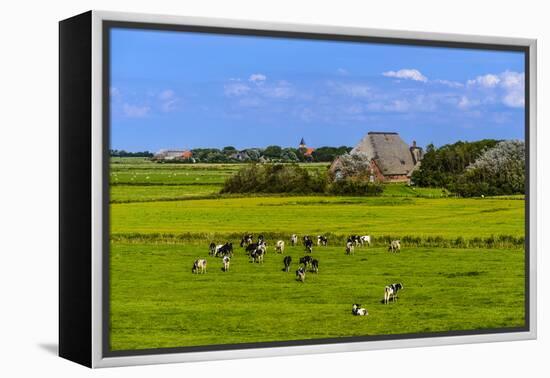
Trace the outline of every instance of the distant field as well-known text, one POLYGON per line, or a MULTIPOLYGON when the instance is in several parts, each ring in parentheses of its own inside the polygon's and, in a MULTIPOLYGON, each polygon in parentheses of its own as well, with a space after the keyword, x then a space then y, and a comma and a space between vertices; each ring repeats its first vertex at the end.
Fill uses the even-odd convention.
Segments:
POLYGON ((255 197, 118 204, 111 205, 111 229, 113 233, 201 233, 224 234, 235 232, 279 232, 288 234, 347 233, 366 233, 374 235, 438 235, 446 237, 469 237, 497 235, 501 234, 519 236, 524 236, 524 202, 520 200, 441 198, 443 199, 368 197, 255 197))
MULTIPOLYGON (((111 235, 110 265, 111 281, 111 348, 115 350, 323 338, 329 337, 484 329, 521 326, 524 321, 524 201, 523 196, 462 199, 438 188, 415 188, 400 184, 385 185, 383 195, 376 197, 297 196, 234 196, 218 194, 225 180, 244 165, 238 164, 158 164, 142 158, 112 158, 110 195, 111 235), (329 248, 314 248, 313 256, 320 260, 320 274, 307 274, 305 285, 295 282, 294 273, 282 273, 282 256, 273 254, 273 244, 279 237, 287 241, 287 251, 293 258, 293 272, 297 267, 298 258, 304 254, 302 247, 288 248, 288 237, 293 234, 329 235, 329 248), (271 247, 264 265, 252 264, 238 246, 239 236, 246 232, 265 234, 271 247), (231 241, 237 246, 230 272, 221 272, 221 260, 207 256, 207 244, 213 240, 217 242, 231 241), (368 234, 373 237, 374 247, 357 250, 355 256, 344 256, 344 239, 348 234, 368 234), (384 286, 399 280, 406 286, 398 302, 387 305, 380 304, 384 286), (198 257, 208 257, 208 274, 191 275, 191 264, 198 257), (404 250, 398 254, 388 254, 385 243, 388 237, 404 239, 404 250), (351 303, 362 303, 369 311, 369 317, 352 317, 351 303)), ((328 164, 301 164, 307 169, 324 171, 328 164)))
POLYGON ((207 256, 207 245, 173 244, 113 244, 111 252, 111 348, 116 350, 322 338, 348 336, 433 332, 522 326, 524 322, 524 289, 523 250, 501 250, 417 248, 404 250, 399 254, 389 254, 384 248, 358 249, 355 256, 345 256, 342 247, 320 248, 314 250, 313 256, 321 261, 319 274, 307 273, 305 284, 294 281, 299 257, 304 254, 302 247, 286 248, 293 261, 291 273, 282 272, 282 256, 269 250, 263 265, 250 263, 242 250, 238 247, 229 272, 222 272, 220 259, 207 256), (384 286, 393 282, 403 282, 405 289, 401 292, 397 303, 381 304, 384 286), (206 257, 209 263, 208 272, 203 275, 191 275, 191 264, 198 257, 206 257), (351 303, 360 303, 370 311, 368 317, 352 317, 351 303))

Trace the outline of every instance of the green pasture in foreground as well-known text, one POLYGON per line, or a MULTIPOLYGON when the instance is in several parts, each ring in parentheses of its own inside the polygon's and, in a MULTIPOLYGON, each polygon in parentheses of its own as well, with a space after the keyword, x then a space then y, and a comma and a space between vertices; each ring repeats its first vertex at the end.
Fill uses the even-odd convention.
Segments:
POLYGON ((524 200, 442 198, 438 199, 416 198, 303 196, 299 197, 251 197, 177 201, 111 204, 111 233, 208 233, 215 234, 276 232, 290 234, 346 233, 369 234, 375 237, 380 235, 441 236, 445 238, 462 237, 466 238, 496 235, 509 235, 520 237, 524 235, 524 200))
POLYGON ((283 272, 282 256, 269 249, 264 264, 252 264, 241 248, 237 247, 228 272, 221 271, 221 260, 207 255, 207 244, 133 244, 111 243, 111 350, 119 350, 325 338, 516 327, 524 325, 524 255, 521 249, 469 249, 411 248, 392 255, 383 248, 358 248, 354 256, 346 256, 341 247, 316 248, 312 255, 320 261, 319 274, 308 273, 303 284, 294 279, 299 257, 304 255, 302 247, 287 247, 286 252, 293 260, 291 273, 283 272), (401 281, 405 287, 396 303, 381 304, 384 285, 401 281), (191 274, 192 262, 199 257, 208 258, 208 272, 203 275, 191 274), (359 303, 369 310, 369 317, 355 317, 350 314, 352 303, 359 303))

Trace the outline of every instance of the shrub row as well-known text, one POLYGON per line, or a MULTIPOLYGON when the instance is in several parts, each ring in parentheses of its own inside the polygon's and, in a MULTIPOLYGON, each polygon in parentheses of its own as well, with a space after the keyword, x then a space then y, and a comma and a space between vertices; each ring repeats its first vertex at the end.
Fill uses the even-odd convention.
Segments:
POLYGON ((312 172, 295 164, 251 164, 241 169, 232 176, 227 178, 221 191, 222 194, 229 193, 276 193, 299 194, 313 194, 351 195, 370 196, 382 194, 383 188, 381 185, 367 182, 363 180, 346 179, 333 182, 329 179, 327 173, 312 172))

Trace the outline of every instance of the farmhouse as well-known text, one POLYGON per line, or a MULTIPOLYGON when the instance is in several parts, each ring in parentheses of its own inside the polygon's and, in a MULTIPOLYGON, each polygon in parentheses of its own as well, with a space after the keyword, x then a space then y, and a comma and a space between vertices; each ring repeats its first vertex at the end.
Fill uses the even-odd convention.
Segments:
POLYGON ((192 157, 192 152, 188 150, 177 150, 161 149, 154 155, 153 160, 184 160, 191 159, 192 157))
MULTIPOLYGON (((370 180, 381 182, 410 182, 412 173, 419 167, 423 156, 422 148, 418 147, 414 140, 411 146, 407 145, 396 132, 369 132, 350 152, 351 155, 364 155, 370 163, 369 167, 371 172, 370 180)), ((341 166, 341 162, 338 157, 332 164, 330 170, 338 177, 338 171, 341 166)))

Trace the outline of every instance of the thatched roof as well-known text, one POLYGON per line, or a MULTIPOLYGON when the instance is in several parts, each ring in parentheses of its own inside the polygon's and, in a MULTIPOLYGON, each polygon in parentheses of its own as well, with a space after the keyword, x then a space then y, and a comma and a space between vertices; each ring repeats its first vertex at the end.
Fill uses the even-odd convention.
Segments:
POLYGON ((365 154, 369 159, 374 160, 381 171, 383 175, 407 175, 413 170, 415 163, 410 148, 401 138, 398 133, 392 132, 370 132, 352 149, 351 154, 358 153, 365 154))

